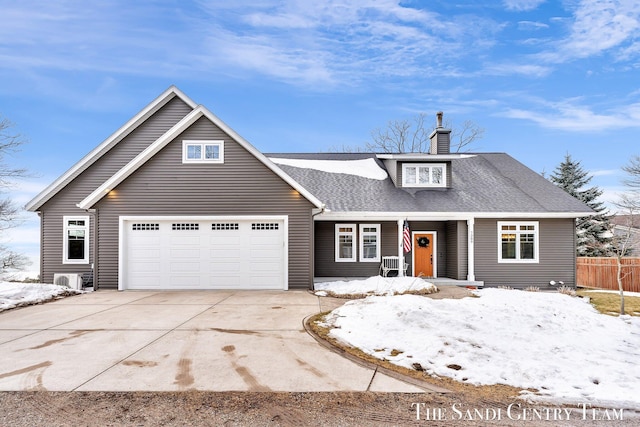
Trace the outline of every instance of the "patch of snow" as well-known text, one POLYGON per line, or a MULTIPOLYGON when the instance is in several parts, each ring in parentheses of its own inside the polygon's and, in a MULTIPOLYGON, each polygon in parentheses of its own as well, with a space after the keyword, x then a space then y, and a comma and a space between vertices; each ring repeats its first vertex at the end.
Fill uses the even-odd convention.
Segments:
POLYGON ((317 283, 314 286, 316 290, 315 295, 322 296, 326 296, 328 292, 337 295, 362 294, 379 295, 391 295, 409 292, 416 292, 425 291, 426 293, 437 292, 436 285, 417 277, 389 277, 375 276, 362 280, 341 281, 317 283), (323 295, 319 294, 323 291, 323 295))
POLYGON ((478 298, 450 299, 438 300, 416 295, 374 296, 348 302, 328 315, 324 322, 331 328, 330 336, 373 356, 412 369, 417 362, 427 373, 477 385, 505 384, 524 389, 537 389, 537 393, 522 391, 521 398, 557 404, 586 404, 623 407, 636 410, 640 409, 640 371, 636 362, 640 359, 640 318, 627 316, 614 317, 601 314, 582 299, 561 294, 497 289, 476 290, 478 298))
POLYGON ((388 176, 386 172, 379 166, 373 158, 354 160, 321 160, 299 159, 275 158, 270 158, 274 163, 301 168, 312 169, 330 173, 337 173, 358 176, 370 179, 381 180, 385 180, 388 176))
POLYGON ((44 302, 55 298, 82 293, 83 291, 72 289, 66 287, 50 284, 29 283, 7 282, 0 282, 0 312, 6 310, 20 306, 30 305, 44 302))
POLYGON ((0 281, 7 281, 11 282, 18 281, 23 281, 27 279, 38 279, 40 273, 36 270, 27 270, 11 271, 6 271, 6 272, 0 276, 0 281))

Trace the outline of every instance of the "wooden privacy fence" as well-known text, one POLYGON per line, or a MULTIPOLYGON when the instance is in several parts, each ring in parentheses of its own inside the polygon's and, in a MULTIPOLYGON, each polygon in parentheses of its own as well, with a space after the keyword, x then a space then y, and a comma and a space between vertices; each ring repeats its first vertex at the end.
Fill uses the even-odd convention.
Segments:
MULTIPOLYGON (((578 286, 616 290, 618 290, 617 275, 617 262, 616 258, 601 257, 578 257, 576 262, 577 274, 577 278, 576 282, 578 286)), ((640 292, 640 258, 634 257, 626 257, 621 259, 622 269, 622 276, 623 290, 629 292, 640 292)))

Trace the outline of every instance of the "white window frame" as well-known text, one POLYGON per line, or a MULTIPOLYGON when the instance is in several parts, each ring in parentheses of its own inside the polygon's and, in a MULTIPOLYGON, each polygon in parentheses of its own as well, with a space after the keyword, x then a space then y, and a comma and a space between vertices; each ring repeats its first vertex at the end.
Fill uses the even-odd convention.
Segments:
POLYGON ((539 221, 497 221, 498 263, 539 263, 539 221), (514 259, 507 258, 503 258, 502 245, 502 238, 503 234, 515 234, 516 240, 515 244, 516 256, 514 259), (525 234, 533 234, 534 238, 534 248, 533 259, 521 259, 521 236, 525 234), (533 226, 535 230, 520 230, 520 226, 533 226), (502 226, 515 226, 516 230, 502 230, 502 226))
POLYGON ((381 259, 380 254, 380 248, 381 244, 380 239, 380 224, 359 224, 359 262, 380 262, 381 259), (376 239, 375 256, 374 258, 365 258, 365 254, 364 241, 366 236, 375 236, 376 239), (376 231, 365 231, 365 228, 372 228, 376 231))
POLYGON ((90 242, 90 216, 63 216, 63 264, 89 264, 90 242), (69 246, 68 233, 71 230, 84 230, 84 259, 68 259, 68 250, 69 246), (69 222, 83 220, 85 225, 84 226, 70 225, 69 222))
POLYGON ((182 164, 188 164, 217 163, 219 164, 224 163, 224 140, 183 140, 182 157, 182 164), (219 156, 215 159, 209 159, 205 158, 206 148, 209 146, 217 146, 219 150, 219 156), (188 152, 189 148, 195 146, 200 146, 200 158, 188 158, 188 152))
POLYGON ((357 248, 356 231, 357 229, 356 224, 335 224, 335 262, 356 262, 356 252, 357 248), (352 250, 351 257, 347 258, 340 258, 340 236, 351 236, 352 250), (351 228, 351 231, 340 231, 340 228, 351 228))
POLYGON ((447 186, 447 163, 403 163, 402 168, 402 183, 403 187, 411 187, 434 188, 443 188, 447 186), (429 183, 419 183, 419 168, 429 168, 429 183), (441 183, 433 184, 433 168, 437 167, 442 168, 442 178, 441 183), (407 177, 407 169, 415 169, 416 183, 408 183, 406 179, 407 177))

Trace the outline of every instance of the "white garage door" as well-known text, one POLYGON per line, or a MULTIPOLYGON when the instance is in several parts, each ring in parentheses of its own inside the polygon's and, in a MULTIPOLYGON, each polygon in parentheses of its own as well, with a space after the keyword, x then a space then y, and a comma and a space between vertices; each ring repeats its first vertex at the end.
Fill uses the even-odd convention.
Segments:
POLYGON ((199 220, 187 218, 154 220, 135 218, 121 221, 124 242, 121 257, 121 289, 286 289, 285 219, 217 219, 199 220))

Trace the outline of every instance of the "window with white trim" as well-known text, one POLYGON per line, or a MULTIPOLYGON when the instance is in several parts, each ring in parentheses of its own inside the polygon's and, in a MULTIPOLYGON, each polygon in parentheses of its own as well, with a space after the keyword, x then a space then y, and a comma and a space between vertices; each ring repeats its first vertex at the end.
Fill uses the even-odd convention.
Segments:
POLYGON ((335 262, 356 262, 356 249, 355 245, 356 237, 356 224, 335 224, 335 262))
POLYGON ((63 216, 63 264, 89 264, 89 216, 63 216))
POLYGON ((402 166, 402 173, 403 177, 402 182, 403 187, 446 187, 446 164, 442 163, 422 163, 418 164, 414 163, 404 163, 402 166))
POLYGON ((536 221, 500 221, 497 226, 498 228, 498 262, 503 263, 535 263, 539 262, 539 223, 536 221))
POLYGON ((380 262, 380 224, 359 224, 359 262, 380 262))
POLYGON ((183 140, 183 156, 182 163, 224 163, 224 141, 220 140, 212 141, 183 140))

